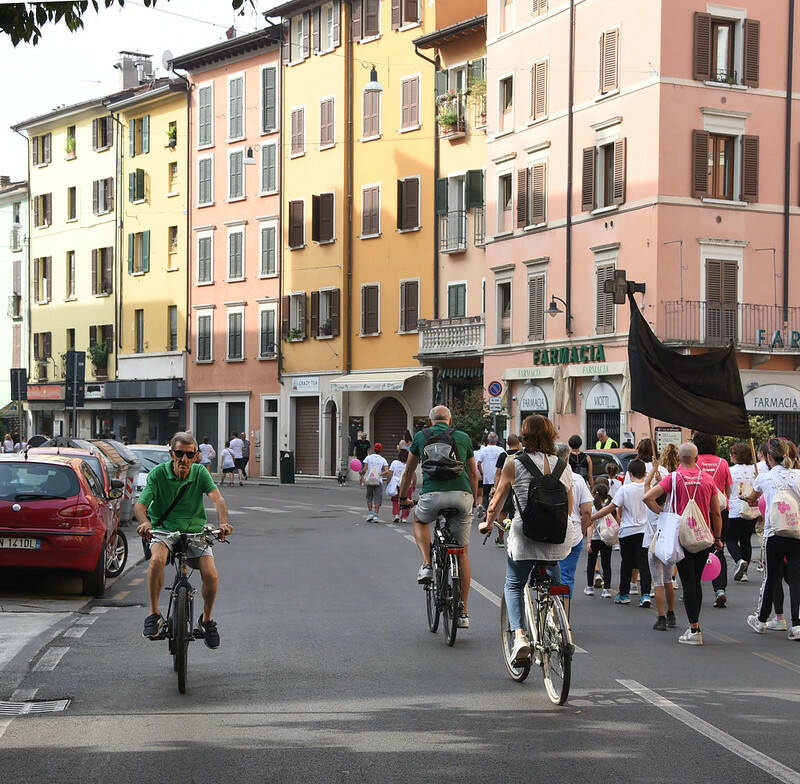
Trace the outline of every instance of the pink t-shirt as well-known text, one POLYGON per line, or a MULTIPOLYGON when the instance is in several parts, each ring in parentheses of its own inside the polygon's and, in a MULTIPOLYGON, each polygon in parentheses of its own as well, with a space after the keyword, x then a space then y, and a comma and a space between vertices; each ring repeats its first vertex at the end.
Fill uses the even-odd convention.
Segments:
POLYGON ((709 475, 714 481, 718 489, 727 495, 727 487, 733 484, 732 477, 729 466, 726 460, 713 455, 706 454, 698 456, 697 465, 703 472, 709 475))
MULTIPOLYGON (((710 476, 697 468, 688 468, 680 466, 677 472, 680 476, 676 478, 676 501, 675 510, 678 514, 682 513, 686 506, 690 497, 694 498, 709 525, 711 525, 710 506, 712 496, 716 491, 716 487, 710 476)), ((666 477, 658 484, 668 495, 672 489, 672 472, 666 477)))

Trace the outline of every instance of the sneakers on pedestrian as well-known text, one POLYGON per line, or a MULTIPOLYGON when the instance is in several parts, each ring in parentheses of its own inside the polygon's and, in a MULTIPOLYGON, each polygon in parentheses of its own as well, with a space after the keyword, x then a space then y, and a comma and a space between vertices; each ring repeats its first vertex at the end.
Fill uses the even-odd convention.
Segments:
POLYGON ((654 624, 652 628, 659 631, 666 631, 667 627, 666 616, 659 616, 658 617, 654 624))
POLYGON ((594 588, 590 586, 586 586, 584 589, 584 594, 588 596, 593 596, 594 594, 594 588))
POLYGON ((373 522, 374 516, 372 512, 369 512, 367 517, 366 518, 366 522, 373 522))
POLYGON ((690 645, 703 645, 702 634, 700 630, 692 630, 690 626, 678 639, 679 643, 690 645))
POLYGON ((400 522, 400 518, 397 514, 393 519, 393 523, 398 523, 400 522))
POLYGON ((677 624, 675 615, 673 611, 668 611, 666 618, 667 626, 670 628, 675 628, 677 624))
POLYGON ((504 548, 505 546, 504 540, 500 539, 501 538, 496 538, 495 541, 496 547, 500 548, 504 548))
POLYGON ((747 617, 746 621, 748 626, 754 631, 759 634, 764 634, 766 631, 766 623, 762 622, 758 619, 757 615, 752 614, 747 617))
POLYGON ((724 608, 726 605, 726 601, 727 599, 725 591, 722 589, 717 589, 715 592, 715 601, 713 606, 717 608, 724 608))
POLYGON ((649 594, 643 594, 640 599, 639 606, 643 608, 650 608, 651 604, 651 598, 649 594))
POLYGON ((596 572, 594 576, 594 588, 602 588, 603 584, 603 578, 600 572, 596 572))
POLYGON ((203 633, 203 639, 207 647, 211 649, 215 649, 219 647, 220 643, 220 637, 216 622, 212 620, 208 621, 203 621, 203 615, 201 614, 198 620, 198 627, 203 633))
POLYGON ((756 567, 757 571, 760 572, 764 572, 764 564, 763 562, 759 562, 756 567))
POLYGON ((152 640, 159 640, 165 638, 165 622, 160 613, 154 613, 147 616, 144 623, 143 633, 143 637, 152 640))
POLYGON ((619 604, 630 604, 630 596, 627 594, 623 595, 618 593, 614 598, 614 603, 619 604))
POLYGON ((633 595, 638 595, 640 592, 640 587, 638 583, 632 582, 630 588, 630 594, 633 595))
POLYGON ((742 559, 740 559, 737 563, 735 571, 733 577, 734 581, 741 581, 744 574, 746 577, 746 573, 748 566, 748 562, 742 559))
POLYGON ((786 631, 788 627, 785 618, 780 619, 774 618, 770 618, 766 623, 766 630, 775 630, 786 631))
POLYGON ((511 657, 512 661, 526 661, 530 659, 531 653, 530 643, 525 636, 516 637, 512 650, 511 657))
POLYGON ((433 572, 431 564, 423 564, 418 571, 417 578, 417 582, 420 584, 429 584, 432 580, 432 576, 433 572))
POLYGON ((790 630, 787 636, 789 640, 796 641, 800 641, 800 625, 796 626, 793 626, 790 630))
POLYGON ((464 607, 463 602, 459 604, 459 613, 457 617, 457 628, 464 629, 469 628, 470 624, 469 618, 468 614, 464 611, 464 607))
POLYGON ((745 571, 740 578, 740 582, 749 582, 749 579, 747 574, 745 571))
POLYGON ((601 596, 601 598, 610 598, 612 597, 612 593, 611 591, 607 589, 603 589, 601 596))

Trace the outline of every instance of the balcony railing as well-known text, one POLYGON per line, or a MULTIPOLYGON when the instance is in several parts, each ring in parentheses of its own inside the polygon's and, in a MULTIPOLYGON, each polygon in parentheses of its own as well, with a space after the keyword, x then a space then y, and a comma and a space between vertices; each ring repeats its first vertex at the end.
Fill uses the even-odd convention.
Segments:
POLYGON ((485 209, 485 207, 480 207, 473 210, 473 241, 476 246, 483 246, 486 242, 485 209))
POLYGON ((437 355, 441 354, 456 355, 468 355, 481 353, 484 346, 484 321, 482 316, 429 320, 419 320, 420 355, 437 355))
POLYGON ((725 346, 733 343, 737 348, 768 350, 774 352, 800 353, 800 307, 789 307, 788 320, 784 323, 784 310, 782 306, 685 300, 664 302, 664 322, 662 340, 668 343, 683 345, 725 346))
POLYGON ((729 70, 721 68, 717 68, 711 71, 711 81, 730 84, 738 84, 737 73, 735 70, 729 70))
POLYGON ((466 238, 467 234, 466 221, 466 210, 456 210, 439 215, 439 246, 441 252, 446 253, 462 252, 466 250, 466 238))
POLYGON ((463 136, 466 132, 466 96, 462 93, 451 90, 437 98, 438 107, 437 120, 439 122, 441 137, 447 137, 463 136))

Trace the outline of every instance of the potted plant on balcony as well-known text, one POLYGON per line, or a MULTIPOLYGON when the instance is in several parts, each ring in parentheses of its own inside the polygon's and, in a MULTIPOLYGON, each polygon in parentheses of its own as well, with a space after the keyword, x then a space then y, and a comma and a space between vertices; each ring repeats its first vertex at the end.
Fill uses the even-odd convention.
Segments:
POLYGON ((174 125, 170 125, 166 133, 168 141, 167 143, 167 147, 172 148, 176 147, 177 139, 177 127, 174 125))
POLYGON ((76 154, 75 151, 76 147, 76 143, 75 136, 69 134, 66 139, 65 147, 66 157, 69 159, 74 158, 76 154))
POLYGON ((331 322, 329 318, 320 324, 318 332, 318 336, 331 336, 331 322))
POLYGON ((88 351, 94 370, 95 377, 98 377, 107 375, 107 371, 109 350, 107 340, 99 343, 89 346, 88 351))
POLYGON ((486 83, 485 79, 479 78, 474 78, 471 82, 467 90, 467 94, 474 107, 475 115, 481 125, 486 124, 486 83))
POLYGON ((287 337, 289 341, 297 341, 302 340, 303 334, 301 330, 296 328, 293 328, 289 330, 287 337))
POLYGON ((445 105, 440 111, 437 117, 437 121, 444 133, 452 133, 456 127, 459 119, 457 111, 452 107, 445 105))

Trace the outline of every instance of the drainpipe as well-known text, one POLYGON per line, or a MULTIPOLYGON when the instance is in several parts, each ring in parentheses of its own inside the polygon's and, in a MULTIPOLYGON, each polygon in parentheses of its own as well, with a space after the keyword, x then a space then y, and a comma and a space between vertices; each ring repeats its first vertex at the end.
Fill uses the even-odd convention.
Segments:
POLYGON ((784 213, 783 220, 784 225, 783 262, 783 321, 788 324, 789 314, 789 263, 790 241, 790 198, 792 111, 793 43, 793 38, 795 11, 795 0, 789 0, 788 46, 787 67, 787 91, 786 102, 785 147, 784 213))
MULTIPOLYGON (((116 137, 117 141, 116 169, 115 174, 116 183, 115 216, 115 231, 114 266, 117 271, 117 279, 115 289, 114 326, 114 356, 115 360, 114 371, 114 380, 118 378, 118 362, 119 350, 122 346, 120 331, 120 326, 122 318, 122 296, 123 278, 121 258, 122 237, 123 233, 123 214, 122 161, 124 142, 123 123, 119 116, 111 112, 112 120, 117 127, 116 137)), ((77 438, 77 423, 74 430, 77 438)))
MULTIPOLYGON (((283 301, 283 272, 285 255, 281 247, 278 268, 278 291, 275 328, 277 363, 277 380, 280 386, 283 386, 283 364, 282 347, 283 341, 281 332, 283 301)), ((278 151, 282 151, 284 135, 283 130, 284 124, 283 120, 284 92, 285 83, 283 58, 284 46, 284 36, 286 32, 286 27, 281 19, 281 32, 279 44, 279 66, 278 71, 280 75, 279 94, 276 110, 280 114, 278 151)), ((283 237, 283 199, 285 191, 284 163, 283 156, 279 153, 280 171, 279 226, 279 235, 276 239, 276 248, 283 237)), ((263 416, 260 412, 260 426, 263 431, 263 416)), ((262 433, 262 446, 266 434, 262 433)))
MULTIPOLYGON (((27 249, 25 255, 25 268, 24 272, 26 295, 26 334, 24 343, 21 335, 20 357, 25 368, 29 368, 30 364, 31 344, 31 286, 30 281, 31 251, 31 238, 33 225, 32 214, 31 169, 31 161, 30 138, 15 128, 11 129, 26 142, 27 156, 26 160, 27 178, 27 197, 26 201, 28 206, 27 235, 25 239, 27 249), (22 350, 22 344, 27 348, 23 359, 22 350)), ((22 411, 22 401, 17 400, 20 411, 22 411)), ((33 420, 30 427, 33 432, 33 420)), ((34 418, 31 413, 31 421, 34 418)), ((27 432, 27 420, 25 423, 27 432)))
POLYGON ((565 259, 566 287, 565 295, 566 327, 567 335, 571 334, 572 313, 571 308, 572 252, 572 207, 573 185, 573 139, 574 119, 573 110, 574 88, 574 40, 575 0, 570 0, 569 29, 569 64, 568 89, 567 168, 566 231, 565 259))
POLYGON ((346 160, 345 164, 346 216, 346 301, 346 330, 340 330, 346 342, 346 363, 345 372, 349 374, 352 368, 352 291, 353 284, 352 273, 353 213, 354 150, 353 129, 353 96, 354 72, 352 26, 352 4, 350 0, 344 0, 348 11, 346 18, 346 48, 345 57, 346 79, 345 89, 346 111, 346 132, 347 142, 345 148, 346 160))

